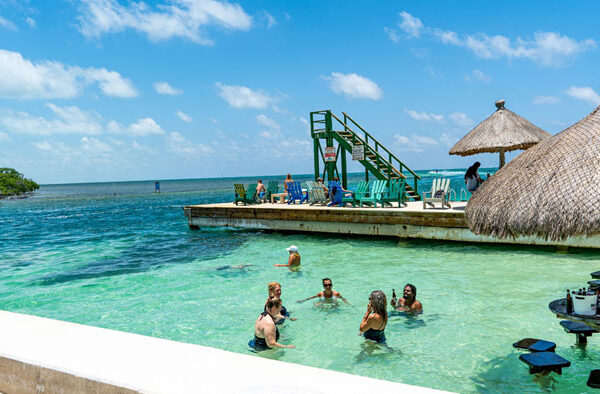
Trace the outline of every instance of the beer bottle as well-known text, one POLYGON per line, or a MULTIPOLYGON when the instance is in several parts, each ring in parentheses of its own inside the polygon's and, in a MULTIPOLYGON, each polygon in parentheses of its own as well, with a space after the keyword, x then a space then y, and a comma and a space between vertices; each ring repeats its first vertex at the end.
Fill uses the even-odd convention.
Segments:
POLYGON ((395 305, 397 302, 397 295, 396 297, 395 289, 393 289, 392 294, 392 300, 394 303, 395 305))
POLYGON ((573 312, 573 301, 569 290, 567 288, 566 303, 566 313, 568 314, 572 314, 573 312))

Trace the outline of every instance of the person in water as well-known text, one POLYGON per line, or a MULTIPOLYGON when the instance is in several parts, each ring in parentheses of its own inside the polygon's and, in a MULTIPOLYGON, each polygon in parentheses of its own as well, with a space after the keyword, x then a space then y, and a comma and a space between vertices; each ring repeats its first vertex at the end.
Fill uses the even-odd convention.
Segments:
POLYGON ((301 263, 301 259, 300 255, 298 251, 298 247, 294 245, 291 245, 291 246, 287 248, 289 255, 288 263, 286 264, 274 264, 275 267, 299 267, 301 263))
POLYGON ((466 186, 469 192, 474 192, 478 188, 480 183, 481 183, 481 179, 477 171, 481 165, 480 162, 476 162, 468 168, 466 172, 464 177, 466 186))
MULTIPOLYGON (((280 283, 274 281, 268 284, 268 294, 267 303, 270 298, 276 297, 281 300, 282 288, 280 283)), ((282 324, 287 317, 291 320, 297 320, 290 317, 290 312, 282 305, 280 309, 280 314, 275 316, 275 324, 282 324)), ((266 311, 266 302, 265 307, 264 311, 266 311)))
POLYGON ((322 298, 326 300, 332 300, 335 298, 341 298, 344 302, 348 304, 348 302, 338 291, 333 291, 332 286, 332 282, 330 278, 325 278, 322 280, 324 291, 318 293, 318 294, 303 300, 299 300, 296 302, 301 303, 308 300, 316 298, 322 298))
POLYGON ((267 301, 264 312, 262 312, 255 322, 254 334, 254 338, 249 341, 248 345, 258 351, 267 350, 273 348, 294 348, 294 345, 284 345, 277 342, 279 340, 280 334, 275 322, 276 316, 280 315, 282 305, 281 300, 277 297, 270 297, 267 301))
POLYGON ((417 291, 416 287, 411 284, 406 284, 403 291, 403 298, 400 298, 396 303, 392 298, 391 305, 395 310, 405 312, 416 313, 420 313, 424 310, 421 302, 416 299, 417 291))
POLYGON ((376 290, 371 293, 369 297, 369 303, 367 307, 367 310, 361 322, 359 329, 360 333, 362 333, 365 339, 369 339, 378 343, 385 343, 386 341, 384 331, 387 324, 387 302, 385 294, 380 290, 376 290))
POLYGON ((228 265, 217 267, 214 269, 217 270, 217 271, 231 269, 244 269, 245 267, 252 266, 252 264, 242 264, 240 265, 228 265))

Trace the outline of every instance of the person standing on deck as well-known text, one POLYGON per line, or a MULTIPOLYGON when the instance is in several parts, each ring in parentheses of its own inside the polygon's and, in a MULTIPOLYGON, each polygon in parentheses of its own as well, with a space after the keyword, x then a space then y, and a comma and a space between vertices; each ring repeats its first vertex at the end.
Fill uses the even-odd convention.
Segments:
POLYGON ((420 301, 416 300, 417 290, 415 286, 411 284, 406 284, 403 291, 403 298, 400 298, 397 302, 393 298, 391 301, 391 306, 395 308, 395 310, 404 312, 417 313, 423 313, 423 307, 420 301))
POLYGON ((287 248, 289 255, 288 263, 286 264, 274 264, 275 267, 299 267, 301 263, 301 259, 300 255, 298 251, 298 247, 294 245, 291 245, 291 246, 287 248))
POLYGON ((264 198, 266 193, 266 189, 260 178, 258 181, 256 192, 257 191, 258 198, 264 198))
POLYGON ((476 162, 468 168, 466 172, 464 177, 466 186, 468 191, 472 193, 478 188, 481 181, 481 179, 477 172, 480 166, 480 162, 476 162))
POLYGON ((316 298, 322 298, 328 300, 332 300, 335 298, 341 298, 344 302, 348 304, 348 301, 338 292, 332 290, 332 282, 330 278, 325 278, 321 281, 323 282, 324 291, 320 292, 316 295, 303 300, 299 300, 296 302, 301 303, 308 300, 316 298))

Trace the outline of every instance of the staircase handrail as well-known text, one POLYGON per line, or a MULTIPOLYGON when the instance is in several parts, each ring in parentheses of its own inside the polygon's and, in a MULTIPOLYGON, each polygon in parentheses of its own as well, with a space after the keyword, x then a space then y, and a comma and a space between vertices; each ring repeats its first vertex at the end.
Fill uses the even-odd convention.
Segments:
MULTIPOLYGON (((406 168, 416 179, 422 179, 415 172, 408 167, 400 160, 390 151, 375 138, 362 127, 355 121, 346 113, 342 112, 344 116, 348 119, 362 131, 370 138, 379 146, 388 153, 390 157, 394 159, 401 165, 400 172, 402 171, 402 167, 406 168)), ((346 127, 348 126, 339 119, 332 113, 332 116, 339 122, 346 127)), ((350 130, 355 134, 355 131, 350 130)), ((377 150, 376 148, 376 152, 379 153, 377 150)))
POLYGON ((346 129, 350 131, 354 134, 353 137, 360 141, 362 145, 368 148, 379 156, 380 160, 387 166, 395 169, 400 176, 406 180, 406 176, 401 172, 402 171, 397 169, 377 151, 372 149, 361 137, 350 128, 342 122, 341 121, 335 114, 331 113, 331 116, 343 125, 344 125, 346 129))

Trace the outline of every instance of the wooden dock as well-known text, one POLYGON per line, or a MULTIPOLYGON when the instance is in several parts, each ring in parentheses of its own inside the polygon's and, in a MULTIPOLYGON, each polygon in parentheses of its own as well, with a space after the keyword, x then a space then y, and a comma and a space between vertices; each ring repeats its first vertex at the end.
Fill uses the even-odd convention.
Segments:
POLYGON ((600 237, 573 237, 563 241, 554 242, 532 237, 523 237, 501 240, 487 236, 476 235, 469 230, 464 213, 466 202, 452 202, 451 209, 431 208, 423 209, 422 202, 409 202, 407 207, 399 208, 348 208, 302 205, 272 204, 268 203, 256 205, 238 206, 232 203, 226 203, 184 206, 184 213, 191 229, 198 229, 204 227, 234 227, 261 230, 359 235, 385 236, 406 239, 412 238, 467 242, 502 243, 530 245, 553 245, 561 248, 568 247, 600 248, 600 237))

